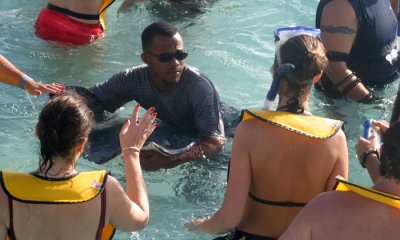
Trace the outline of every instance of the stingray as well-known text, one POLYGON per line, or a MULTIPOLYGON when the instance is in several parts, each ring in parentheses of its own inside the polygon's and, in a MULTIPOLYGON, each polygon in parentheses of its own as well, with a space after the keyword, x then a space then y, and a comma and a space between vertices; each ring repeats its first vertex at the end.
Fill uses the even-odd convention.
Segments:
MULTIPOLYGON (((74 92, 85 98, 89 107, 94 113, 95 121, 95 125, 89 136, 88 142, 83 153, 83 157, 88 160, 97 164, 104 164, 121 153, 119 141, 119 133, 126 119, 110 113, 104 110, 101 103, 94 94, 90 90, 83 87, 73 86, 66 87, 66 92, 74 92)), ((159 120, 158 126, 148 139, 142 149, 142 151, 154 150, 167 157, 175 157, 188 150, 199 141, 198 135, 192 132, 189 132, 159 120)), ((236 127, 240 120, 240 111, 230 106, 222 103, 222 114, 224 123, 225 135, 228 138, 232 138, 236 127)))

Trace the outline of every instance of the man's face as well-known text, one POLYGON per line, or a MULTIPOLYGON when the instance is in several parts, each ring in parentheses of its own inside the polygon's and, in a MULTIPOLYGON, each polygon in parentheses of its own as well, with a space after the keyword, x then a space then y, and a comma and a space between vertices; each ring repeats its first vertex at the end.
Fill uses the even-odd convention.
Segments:
POLYGON ((160 90, 167 90, 172 87, 178 83, 181 77, 183 69, 185 64, 183 60, 186 56, 184 52, 183 40, 179 33, 177 33, 172 37, 160 35, 156 35, 153 40, 146 52, 143 53, 142 56, 143 61, 149 66, 151 73, 151 80, 156 87, 160 90))

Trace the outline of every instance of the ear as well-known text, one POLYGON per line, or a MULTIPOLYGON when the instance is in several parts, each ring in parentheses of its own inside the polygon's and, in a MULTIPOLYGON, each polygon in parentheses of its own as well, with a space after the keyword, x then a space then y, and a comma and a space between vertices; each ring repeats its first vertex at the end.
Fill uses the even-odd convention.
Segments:
POLYGON ((85 139, 79 142, 76 147, 76 152, 80 154, 82 153, 87 142, 88 138, 85 138, 85 139))
POLYGON ((313 80, 313 84, 317 83, 321 78, 323 73, 323 71, 320 72, 320 73, 315 76, 313 80))
POLYGON ((151 57, 147 54, 146 53, 142 53, 141 56, 142 61, 148 65, 149 65, 151 61, 151 57))

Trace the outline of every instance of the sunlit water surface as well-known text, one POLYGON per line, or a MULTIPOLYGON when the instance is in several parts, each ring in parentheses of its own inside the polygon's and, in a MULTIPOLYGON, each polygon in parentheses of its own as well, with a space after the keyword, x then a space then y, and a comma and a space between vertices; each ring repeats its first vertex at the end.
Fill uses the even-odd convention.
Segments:
MULTIPOLYGON (((117 1, 108 11, 108 25, 105 38, 88 46, 78 47, 65 46, 35 38, 33 27, 37 14, 47 2, 43 0, 36 1, 20 0, 2 0, 0 4, 0 52, 22 70, 38 81, 47 82, 60 82, 65 84, 89 87, 96 83, 104 81, 114 73, 131 66, 141 64, 140 54, 141 50, 140 35, 145 26, 158 19, 170 21, 178 26, 184 38, 185 46, 189 53, 187 63, 203 70, 212 80, 219 91, 221 100, 237 108, 260 108, 271 81, 269 70, 273 60, 274 50, 272 34, 276 28, 294 24, 314 26, 315 11, 318 1, 312 0, 274 1, 270 0, 223 0, 217 1, 202 14, 196 14, 180 9, 171 8, 168 4, 150 3, 140 4, 124 13, 118 12, 121 1, 117 1)), ((137 233, 117 233, 115 239, 210 239, 211 235, 188 232, 183 225, 195 217, 205 217, 213 213, 221 204, 226 185, 226 174, 229 157, 213 160, 205 159, 201 161, 187 163, 170 170, 162 170, 145 174, 151 207, 151 219, 145 230, 137 233)), ((40 109, 47 100, 47 96, 31 97, 19 89, 0 84, 0 169, 27 171, 34 169, 38 162, 38 142, 34 135, 34 129, 40 109)), ((397 87, 397 83, 380 92, 385 97, 381 104, 363 105, 343 100, 329 100, 313 90, 311 101, 311 113, 318 115, 345 120, 350 159, 350 180, 367 185, 371 183, 365 170, 360 167, 354 153, 355 140, 362 132, 361 122, 367 118, 389 118, 397 87)), ((125 182, 122 158, 118 156, 104 165, 96 165, 81 159, 78 166, 80 170, 109 169, 121 182, 125 182)), ((123 117, 128 116, 132 110, 134 103, 127 105, 117 113, 123 117)), ((224 155, 229 156, 232 142, 228 142, 224 155)))

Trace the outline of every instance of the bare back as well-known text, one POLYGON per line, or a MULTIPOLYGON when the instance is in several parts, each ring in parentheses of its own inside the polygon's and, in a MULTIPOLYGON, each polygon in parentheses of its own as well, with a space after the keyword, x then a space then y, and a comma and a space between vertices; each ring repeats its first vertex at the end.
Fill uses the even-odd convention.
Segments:
MULTIPOLYGON (((13 221, 14 231, 17 239, 78 239, 94 239, 99 224, 101 203, 99 194, 95 199, 87 202, 75 204, 31 204, 13 201, 13 221)), ((1 239, 5 239, 5 234, 10 225, 8 203, 8 197, 0 187, 0 210, 8 214, 2 214, 0 236, 1 239)))
POLYGON ((400 214, 399 209, 366 198, 351 192, 338 192, 337 191, 322 194, 311 202, 298 216, 288 230, 282 237, 282 239, 296 239, 300 240, 311 239, 322 239, 327 240, 344 239, 352 239, 372 240, 379 239, 392 240, 399 239, 400 233, 400 228, 398 223, 400 222, 400 214))
MULTIPOLYGON (((333 137, 323 140, 303 136, 258 120, 249 120, 241 123, 241 127, 245 133, 240 135, 247 144, 239 147, 249 155, 251 177, 249 191, 253 195, 262 199, 278 202, 287 202, 306 203, 319 193, 333 189, 336 174, 347 178, 348 173, 347 162, 348 161, 346 140, 344 134, 341 130, 333 137)), ((290 207, 266 205, 248 198, 244 216, 237 228, 244 231, 277 238, 287 227, 302 207, 290 207)))
MULTIPOLYGON (((101 6, 102 2, 102 0, 87 0, 83 1, 79 0, 48 0, 49 3, 59 7, 67 9, 71 11, 83 14, 99 14, 99 10, 101 6)), ((96 23, 99 21, 93 20, 87 20, 71 17, 72 18, 78 21, 86 23, 96 23)))
MULTIPOLYGON (((13 201, 13 220, 14 232, 18 240, 28 239, 50 239, 74 239, 79 240, 94 239, 97 233, 101 212, 101 196, 100 194, 93 199, 83 203, 67 204, 32 204, 15 201, 13 201)), ((143 228, 141 212, 139 206, 133 203, 129 198, 122 187, 114 177, 109 176, 105 187, 106 194, 105 215, 105 225, 110 224, 122 231, 134 231, 143 228)), ((0 186, 0 239, 4 239, 10 226, 10 221, 8 196, 0 186)))

